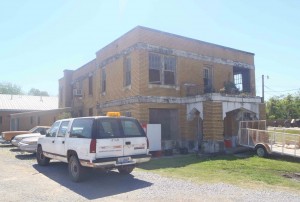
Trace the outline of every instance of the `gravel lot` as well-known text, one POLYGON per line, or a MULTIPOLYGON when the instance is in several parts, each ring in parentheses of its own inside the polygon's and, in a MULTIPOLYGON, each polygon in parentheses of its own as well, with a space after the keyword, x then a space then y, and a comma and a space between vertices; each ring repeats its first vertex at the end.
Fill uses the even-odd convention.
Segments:
POLYGON ((225 201, 300 201, 300 193, 293 193, 282 191, 276 191, 268 189, 262 190, 245 189, 223 183, 199 185, 186 181, 162 177, 151 173, 135 171, 131 175, 123 176, 113 171, 107 173, 95 170, 91 174, 86 181, 79 183, 74 183, 68 178, 67 164, 59 162, 52 162, 48 167, 42 167, 37 165, 34 155, 22 153, 15 147, 0 143, 0 189, 1 201, 84 201, 88 200, 103 201, 217 201, 215 200, 225 201))

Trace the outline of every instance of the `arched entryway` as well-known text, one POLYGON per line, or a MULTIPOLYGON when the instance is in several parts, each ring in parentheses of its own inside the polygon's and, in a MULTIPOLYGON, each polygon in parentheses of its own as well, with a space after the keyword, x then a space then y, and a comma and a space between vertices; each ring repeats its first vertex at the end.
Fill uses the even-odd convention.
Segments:
POLYGON ((240 108, 227 112, 226 111, 226 115, 224 118, 224 137, 225 141, 227 139, 232 140, 233 146, 235 145, 235 141, 238 135, 239 129, 239 122, 242 121, 253 120, 257 120, 257 116, 256 113, 251 111, 244 108, 240 108))
POLYGON ((198 109, 194 108, 189 112, 188 116, 188 120, 194 128, 195 137, 197 145, 198 150, 200 150, 200 147, 203 141, 203 120, 201 114, 201 113, 198 109))

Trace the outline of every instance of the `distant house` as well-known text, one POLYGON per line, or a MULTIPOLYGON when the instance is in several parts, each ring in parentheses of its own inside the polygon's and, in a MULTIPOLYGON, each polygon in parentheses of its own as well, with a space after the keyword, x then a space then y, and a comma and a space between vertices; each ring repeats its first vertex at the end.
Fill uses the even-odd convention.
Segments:
MULTIPOLYGON (((32 112, 39 112, 47 110, 47 111, 52 110, 58 110, 58 97, 50 97, 36 96, 20 95, 16 95, 0 94, 0 132, 11 130, 28 130, 37 125, 48 125, 50 121, 40 119, 42 118, 38 115, 33 115, 26 117, 26 121, 20 121, 20 117, 16 116, 12 119, 13 114, 25 113, 32 112)), ((25 119, 24 115, 23 116, 25 119)), ((48 119, 51 117, 47 118, 48 119)))

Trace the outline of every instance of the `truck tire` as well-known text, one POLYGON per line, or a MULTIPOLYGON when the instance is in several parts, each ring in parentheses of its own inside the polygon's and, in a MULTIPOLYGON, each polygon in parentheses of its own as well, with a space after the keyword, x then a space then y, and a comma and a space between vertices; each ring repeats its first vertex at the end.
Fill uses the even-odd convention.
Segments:
POLYGON ((77 182, 79 182, 83 180, 85 176, 85 168, 82 166, 81 165, 76 155, 72 155, 69 160, 68 166, 69 174, 70 177, 72 181, 77 182))
POLYGON ((47 166, 49 164, 50 160, 50 158, 44 156, 43 153, 42 147, 39 145, 37 149, 36 156, 37 161, 39 165, 43 166, 47 166))
POLYGON ((257 156, 262 157, 267 157, 268 154, 267 151, 263 145, 258 145, 256 148, 256 152, 257 156))
POLYGON ((136 166, 122 166, 117 168, 120 174, 125 174, 123 175, 130 174, 132 172, 135 167, 136 166))

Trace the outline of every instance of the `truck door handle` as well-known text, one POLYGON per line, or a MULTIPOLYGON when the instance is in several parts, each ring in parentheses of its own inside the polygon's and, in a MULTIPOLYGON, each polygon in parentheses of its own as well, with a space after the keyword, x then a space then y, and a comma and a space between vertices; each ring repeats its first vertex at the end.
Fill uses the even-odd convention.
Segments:
POLYGON ((56 142, 54 141, 53 139, 52 143, 56 142))
POLYGON ((64 142, 66 141, 62 141, 62 144, 66 143, 64 142))
POLYGON ((130 145, 132 143, 128 141, 129 142, 125 142, 126 145, 130 145))

